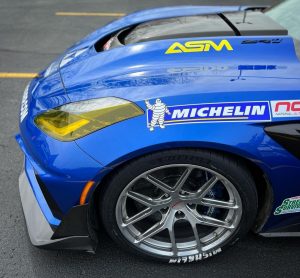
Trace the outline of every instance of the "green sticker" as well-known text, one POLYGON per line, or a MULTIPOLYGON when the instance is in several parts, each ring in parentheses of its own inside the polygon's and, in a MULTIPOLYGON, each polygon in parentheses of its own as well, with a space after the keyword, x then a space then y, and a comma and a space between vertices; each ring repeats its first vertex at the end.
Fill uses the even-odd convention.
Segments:
POLYGON ((295 196, 297 197, 293 197, 285 199, 280 206, 275 209, 274 214, 274 215, 278 215, 292 213, 300 212, 300 196, 295 196))

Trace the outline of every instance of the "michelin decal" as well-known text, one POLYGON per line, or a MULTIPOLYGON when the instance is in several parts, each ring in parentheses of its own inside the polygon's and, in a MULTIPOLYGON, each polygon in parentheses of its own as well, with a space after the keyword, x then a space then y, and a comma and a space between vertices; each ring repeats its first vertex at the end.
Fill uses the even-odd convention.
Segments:
POLYGON ((197 104, 185 105, 168 106, 159 99, 156 99, 155 104, 151 105, 148 100, 145 101, 147 109, 147 125, 151 132, 157 126, 164 129, 166 125, 171 125, 187 123, 197 123, 220 122, 262 122, 271 121, 271 117, 269 103, 268 101, 231 102, 197 104))
POLYGON ((173 258, 172 257, 169 261, 169 263, 175 264, 173 263, 187 263, 199 261, 206 259, 215 255, 221 252, 223 250, 220 248, 216 249, 209 252, 196 254, 196 255, 185 256, 181 257, 173 258))

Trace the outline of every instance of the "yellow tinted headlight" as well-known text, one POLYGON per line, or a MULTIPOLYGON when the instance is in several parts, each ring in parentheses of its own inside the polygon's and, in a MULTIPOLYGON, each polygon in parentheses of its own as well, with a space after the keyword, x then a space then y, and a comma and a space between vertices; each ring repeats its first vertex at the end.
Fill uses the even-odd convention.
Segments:
POLYGON ((55 138, 62 141, 71 141, 77 139, 93 132, 111 125, 118 122, 144 114, 144 111, 135 104, 125 100, 113 97, 109 97, 105 98, 102 98, 70 103, 48 111, 35 117, 35 123, 42 131, 55 138))

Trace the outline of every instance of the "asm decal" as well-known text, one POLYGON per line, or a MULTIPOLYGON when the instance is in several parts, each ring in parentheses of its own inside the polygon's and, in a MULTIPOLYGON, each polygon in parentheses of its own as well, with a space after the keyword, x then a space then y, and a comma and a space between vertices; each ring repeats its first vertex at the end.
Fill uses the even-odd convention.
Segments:
POLYGON ((211 40, 197 40, 193 41, 188 41, 183 44, 182 44, 178 42, 173 43, 167 50, 165 53, 166 54, 188 53, 195 52, 207 52, 211 50, 212 49, 218 52, 223 50, 232 51, 233 51, 233 48, 228 40, 222 40, 218 43, 215 42, 211 40))

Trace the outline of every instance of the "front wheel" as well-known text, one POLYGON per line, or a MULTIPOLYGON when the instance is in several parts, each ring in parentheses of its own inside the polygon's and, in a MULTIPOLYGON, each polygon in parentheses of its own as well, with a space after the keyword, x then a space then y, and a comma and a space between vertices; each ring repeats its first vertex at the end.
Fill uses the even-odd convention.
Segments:
POLYGON ((183 263, 203 260, 219 253, 225 248, 235 242, 251 228, 255 219, 257 210, 257 195, 253 179, 243 164, 228 157, 213 152, 188 149, 165 151, 145 156, 131 162, 119 170, 104 187, 99 204, 100 213, 104 227, 113 239, 122 246, 137 254, 172 263, 183 263))

